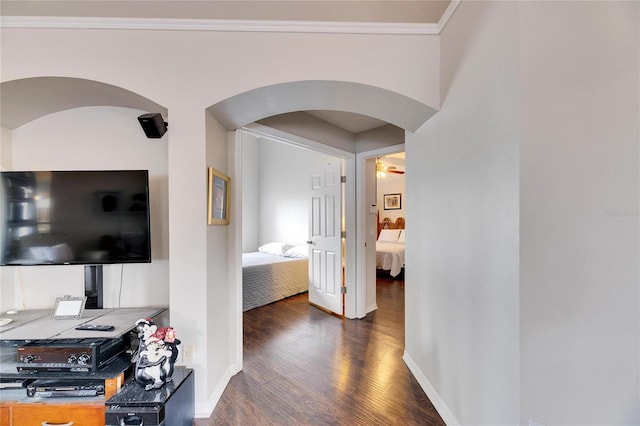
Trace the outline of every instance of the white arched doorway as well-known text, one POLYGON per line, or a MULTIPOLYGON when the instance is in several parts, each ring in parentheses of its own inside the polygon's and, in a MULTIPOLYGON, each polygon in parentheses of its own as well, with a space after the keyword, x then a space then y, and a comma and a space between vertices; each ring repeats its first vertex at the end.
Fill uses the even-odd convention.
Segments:
MULTIPOLYGON (((238 171, 242 154, 241 143, 243 131, 267 135, 272 138, 280 138, 289 143, 335 155, 344 159, 346 163, 345 216, 347 239, 345 250, 346 267, 345 271, 347 296, 345 306, 345 317, 350 318, 360 318, 366 315, 366 305, 364 295, 366 288, 366 275, 359 271, 364 265, 367 259, 358 257, 358 247, 364 241, 358 224, 360 216, 365 214, 366 201, 358 198, 356 189, 361 186, 360 180, 365 178, 364 173, 358 170, 361 166, 356 163, 357 151, 372 151, 356 144, 321 143, 304 137, 254 124, 259 120, 286 113, 311 110, 340 111, 374 117, 408 131, 415 131, 435 113, 435 109, 398 93, 372 86, 350 82, 324 81, 299 81, 263 87, 239 94, 209 107, 207 111, 228 130, 237 130, 232 143, 230 164, 235 182, 233 188, 235 200, 240 199, 242 184, 238 171)), ((231 321, 235 326, 237 363, 237 371, 242 370, 242 280, 241 247, 242 236, 240 227, 231 227, 231 234, 234 265, 231 276, 235 278, 235 301, 231 321)), ((241 216, 236 208, 234 223, 241 223, 241 216)), ((404 139, 393 141, 387 145, 402 143, 404 139)))

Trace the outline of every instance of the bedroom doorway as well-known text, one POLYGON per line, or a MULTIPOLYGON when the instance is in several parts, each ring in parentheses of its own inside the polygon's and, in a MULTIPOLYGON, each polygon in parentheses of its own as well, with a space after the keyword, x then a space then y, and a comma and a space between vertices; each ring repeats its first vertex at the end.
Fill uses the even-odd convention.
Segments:
MULTIPOLYGON (((378 309, 377 297, 378 259, 378 253, 376 249, 381 230, 386 226, 382 223, 389 221, 387 228, 395 227, 398 219, 400 224, 405 222, 405 204, 404 173, 388 173, 389 169, 399 172, 405 172, 403 155, 405 151, 404 143, 357 154, 358 174, 358 204, 360 215, 358 245, 365 248, 358 253, 359 275, 359 290, 364 296, 359 300, 362 317, 378 309), (385 177, 393 176, 384 180, 381 172, 385 172, 385 177), (392 159, 398 157, 401 161, 387 159, 387 157, 392 159), (397 181, 402 176, 402 183, 397 181), (387 202, 385 210, 385 197, 387 202)), ((404 278, 404 257, 399 254, 388 254, 387 265, 379 264, 386 267, 385 276, 393 281, 400 277, 404 278), (392 267, 394 276, 390 276, 392 267)), ((400 244, 400 232, 393 236, 392 242, 384 242, 388 247, 393 246, 394 251, 404 247, 404 243, 400 244)))
MULTIPOLYGON (((336 314, 348 316, 354 309, 349 307, 350 298, 346 297, 343 309, 343 296, 341 292, 343 272, 345 276, 354 275, 355 266, 354 243, 344 243, 341 232, 342 226, 353 227, 355 222, 355 184, 347 185, 342 183, 341 175, 347 176, 347 181, 355 182, 355 155, 335 148, 254 123, 238 132, 237 151, 239 177, 236 181, 237 198, 241 200, 242 212, 240 219, 239 239, 241 243, 238 259, 265 246, 272 249, 278 242, 284 251, 290 247, 304 246, 308 254, 320 256, 324 259, 328 254, 333 257, 335 268, 328 268, 324 261, 320 268, 309 268, 305 274, 305 291, 309 291, 309 283, 315 275, 325 279, 333 269, 332 279, 319 286, 325 290, 320 300, 316 300, 314 291, 309 292, 312 303, 336 314), (332 179, 336 184, 332 204, 336 210, 331 221, 335 226, 333 240, 335 247, 320 254, 314 249, 315 239, 312 235, 312 225, 309 212, 312 201, 310 195, 311 172, 329 163, 338 167, 332 179), (340 302, 334 306, 325 302, 328 297, 340 302)), ((246 295, 244 291, 242 263, 238 261, 238 286, 244 312, 246 295)), ((324 215, 327 199, 325 194, 320 197, 323 201, 319 208, 323 213, 318 222, 325 226, 327 219, 324 215)), ((278 298, 252 304, 252 308, 274 302, 278 298)), ((355 306, 355 279, 352 279, 354 300, 351 304, 355 306)), ((323 171, 322 180, 327 176, 323 171)))
POLYGON ((395 280, 403 280, 405 261, 405 226, 406 222, 405 215, 406 194, 405 187, 405 151, 376 157, 376 194, 378 209, 378 219, 377 223, 378 237, 376 244, 376 267, 378 275, 386 275, 395 280))

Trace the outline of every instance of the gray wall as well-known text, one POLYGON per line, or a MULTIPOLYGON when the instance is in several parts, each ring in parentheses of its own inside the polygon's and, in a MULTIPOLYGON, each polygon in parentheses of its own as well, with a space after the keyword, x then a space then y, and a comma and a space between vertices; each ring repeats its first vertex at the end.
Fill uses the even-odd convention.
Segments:
POLYGON ((250 133, 245 132, 241 132, 242 170, 242 252, 255 252, 259 246, 259 188, 258 169, 259 165, 258 156, 258 139, 250 133))
POLYGON ((533 2, 520 5, 521 157, 521 269, 520 273, 522 392, 521 422, 533 420, 543 424, 619 425, 640 423, 638 381, 638 352, 639 218, 638 82, 639 66, 638 2, 538 3, 533 2))
MULTIPOLYGON (((117 265, 104 265, 104 307, 166 305, 169 301, 169 234, 168 215, 169 203, 167 194, 168 170, 167 136, 151 143, 139 126, 136 117, 145 111, 116 107, 85 107, 71 109, 47 115, 24 125, 13 131, 11 138, 13 142, 11 164, 14 170, 69 170, 144 169, 149 170, 152 256, 152 263, 117 265)), ((84 272, 83 265, 31 266, 30 267, 4 266, 0 268, 2 306, 8 309, 22 309, 51 308, 57 296, 67 294, 79 296, 84 294, 84 272)))
POLYGON ((406 198, 405 185, 405 174, 400 175, 400 174, 387 173, 384 177, 377 178, 377 195, 376 197, 380 220, 386 217, 394 221, 400 217, 405 217, 406 198), (393 210, 384 210, 384 194, 401 194, 401 208, 393 210))
POLYGON ((413 201, 406 217, 415 237, 407 240, 406 331, 406 356, 425 379, 449 420, 464 424, 525 425, 531 421, 546 425, 619 425, 640 423, 639 360, 639 182, 639 3, 630 2, 462 2, 441 35, 442 108, 418 133, 407 136, 407 197, 413 201))
POLYGON ((517 3, 461 3, 441 36, 442 109, 416 134, 407 134, 406 151, 406 192, 411 204, 406 214, 411 233, 406 244, 406 331, 406 350, 461 424, 512 425, 519 423, 518 258, 518 144, 517 3))
POLYGON ((311 150, 276 141, 265 137, 255 138, 243 132, 243 252, 257 251, 258 246, 271 242, 280 241, 295 245, 304 244, 308 237, 308 208, 310 201, 309 179, 311 171, 320 169, 326 161, 336 161, 333 157, 311 150))

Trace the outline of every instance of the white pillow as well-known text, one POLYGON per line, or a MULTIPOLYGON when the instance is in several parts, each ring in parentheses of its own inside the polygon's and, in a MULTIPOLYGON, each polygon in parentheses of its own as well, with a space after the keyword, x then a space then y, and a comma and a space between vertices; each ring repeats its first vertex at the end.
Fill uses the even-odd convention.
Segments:
POLYGON ((283 256, 287 257, 298 258, 307 258, 308 256, 308 249, 307 245, 298 245, 300 246, 295 246, 287 250, 283 253, 283 256))
POLYGON ((405 243, 405 229, 401 230, 399 235, 398 242, 403 243, 405 243))
POLYGON ((259 247, 258 250, 260 252, 277 255, 282 255, 290 246, 282 242, 271 242, 273 243, 268 243, 259 247))
POLYGON ((397 242, 399 236, 400 230, 394 229, 382 229, 378 238, 378 241, 387 242, 397 242))

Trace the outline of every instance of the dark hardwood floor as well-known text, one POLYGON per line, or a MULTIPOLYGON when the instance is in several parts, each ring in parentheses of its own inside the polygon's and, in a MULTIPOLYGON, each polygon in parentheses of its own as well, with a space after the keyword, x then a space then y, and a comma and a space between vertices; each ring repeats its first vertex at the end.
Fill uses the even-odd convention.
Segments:
POLYGON ((297 296, 246 312, 244 316, 244 370, 232 378, 210 418, 196 420, 195 426, 219 425, 445 425, 442 420, 402 360, 404 344, 404 282, 379 278, 377 286, 378 310, 361 320, 341 320, 309 305, 306 294, 297 296))

